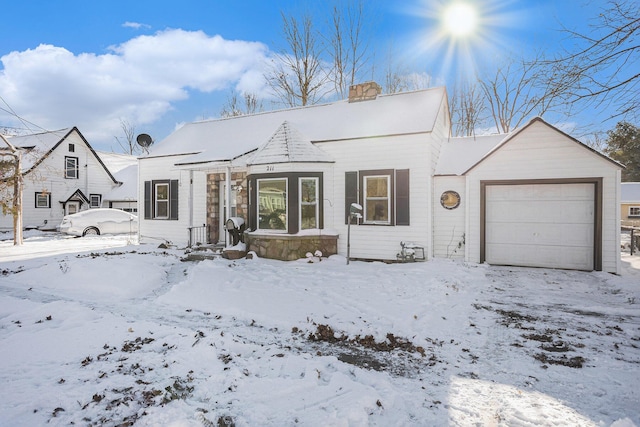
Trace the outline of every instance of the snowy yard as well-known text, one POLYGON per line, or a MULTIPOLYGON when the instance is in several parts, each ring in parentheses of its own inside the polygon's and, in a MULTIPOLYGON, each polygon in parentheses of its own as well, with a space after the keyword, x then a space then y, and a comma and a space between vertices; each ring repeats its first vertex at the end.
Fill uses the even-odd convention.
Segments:
POLYGON ((623 275, 477 265, 440 259, 422 263, 394 264, 351 262, 337 256, 314 263, 262 260, 182 262, 184 252, 137 244, 132 236, 105 236, 75 239, 55 234, 28 233, 24 247, 13 247, 10 240, 0 241, 0 426, 72 425, 155 426, 471 426, 640 426, 640 256, 623 254, 623 275))

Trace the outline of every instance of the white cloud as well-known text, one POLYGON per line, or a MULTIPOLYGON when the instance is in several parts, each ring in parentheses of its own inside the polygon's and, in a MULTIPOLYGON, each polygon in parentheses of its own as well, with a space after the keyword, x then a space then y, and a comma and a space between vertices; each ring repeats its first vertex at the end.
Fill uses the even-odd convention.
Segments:
MULTIPOLYGON (((119 45, 110 47, 108 53, 100 54, 89 53, 75 54, 62 47, 43 44, 34 49, 10 53, 0 58, 4 67, 0 72, 0 95, 17 114, 46 129, 54 129, 77 125, 92 143, 112 143, 114 135, 120 134, 120 117, 141 125, 153 125, 172 107, 172 103, 188 99, 190 90, 208 93, 234 85, 249 86, 258 91, 256 79, 268 50, 264 43, 226 40, 219 36, 209 36, 203 32, 172 29, 149 35, 139 36, 119 45)), ((5 115, 0 115, 0 120, 6 123, 9 119, 5 115)))
POLYGON ((128 21, 124 23, 123 22, 122 27, 129 28, 137 29, 144 28, 151 28, 151 26, 150 25, 134 22, 133 22, 128 21))

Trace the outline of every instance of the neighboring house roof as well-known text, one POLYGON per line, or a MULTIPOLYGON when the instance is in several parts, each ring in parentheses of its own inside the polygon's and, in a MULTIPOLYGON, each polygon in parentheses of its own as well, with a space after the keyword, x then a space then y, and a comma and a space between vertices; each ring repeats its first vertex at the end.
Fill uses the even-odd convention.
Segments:
POLYGON ((106 167, 115 175, 120 171, 130 166, 137 164, 137 157, 132 155, 117 153, 99 151, 95 151, 102 160, 106 167))
POLYGON ((103 197, 103 200, 110 201, 133 201, 137 200, 138 194, 138 165, 137 162, 135 164, 125 167, 114 174, 117 180, 122 183, 122 184, 114 189, 103 197))
POLYGON ((625 182, 621 184, 621 203, 640 203, 640 182, 625 182))
POLYGON ((450 138, 449 141, 442 146, 435 173, 435 175, 461 175, 472 166, 477 163, 506 138, 507 134, 497 134, 493 135, 488 135, 468 137, 462 137, 450 138))
POLYGON ((194 153, 202 153, 192 158, 192 162, 211 162, 232 160, 265 144, 285 121, 303 135, 305 140, 312 142, 330 141, 405 134, 427 133, 432 131, 442 104, 446 101, 446 89, 442 87, 419 91, 377 96, 375 100, 350 103, 346 100, 330 103, 255 114, 186 124, 153 147, 149 157, 194 153))
POLYGON ((250 165, 296 162, 333 162, 331 156, 315 146, 291 125, 285 120, 267 142, 259 148, 247 163, 250 165))
POLYGON ((109 177, 115 182, 117 182, 110 171, 82 134, 77 127, 73 127, 54 131, 50 131, 28 135, 7 137, 10 143, 16 147, 25 150, 22 159, 22 170, 24 175, 29 173, 48 157, 50 153, 54 150, 74 131, 78 134, 105 170, 109 177))

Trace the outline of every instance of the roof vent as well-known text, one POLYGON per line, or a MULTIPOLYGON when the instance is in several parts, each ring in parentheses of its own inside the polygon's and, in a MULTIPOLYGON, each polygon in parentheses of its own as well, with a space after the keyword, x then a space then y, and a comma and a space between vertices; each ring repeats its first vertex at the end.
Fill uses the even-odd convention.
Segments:
POLYGON ((371 100, 375 100, 382 90, 382 87, 375 82, 371 81, 372 82, 368 82, 352 85, 349 87, 349 92, 348 103, 371 100))

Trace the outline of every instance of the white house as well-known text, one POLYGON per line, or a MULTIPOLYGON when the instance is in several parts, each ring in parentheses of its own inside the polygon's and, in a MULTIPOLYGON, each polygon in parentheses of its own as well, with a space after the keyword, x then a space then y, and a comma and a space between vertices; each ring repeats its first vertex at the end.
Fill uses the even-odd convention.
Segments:
POLYGON ((591 149, 538 118, 510 134, 473 138, 451 138, 446 89, 440 88, 382 96, 376 83, 352 86, 349 99, 332 103, 187 124, 154 147, 149 156, 139 159, 140 241, 169 241, 183 246, 194 242, 193 229, 206 225, 211 242, 225 242, 224 219, 237 216, 246 220, 248 249, 268 258, 297 259, 318 248, 326 254, 346 254, 348 231, 351 257, 369 260, 396 260, 403 241, 423 248, 426 257, 451 257, 476 262, 619 272, 619 186, 621 165, 591 149), (348 230, 349 207, 355 202, 364 209, 348 230))
MULTIPOLYGON (((93 207, 101 207, 104 195, 110 192, 120 184, 77 128, 73 127, 61 130, 8 138, 11 144, 22 151, 22 168, 24 180, 23 193, 23 223, 26 228, 38 228, 46 230, 53 230, 58 226, 64 215, 93 207)), ((13 219, 11 215, 0 215, 0 229, 9 230, 13 228, 13 219)))

